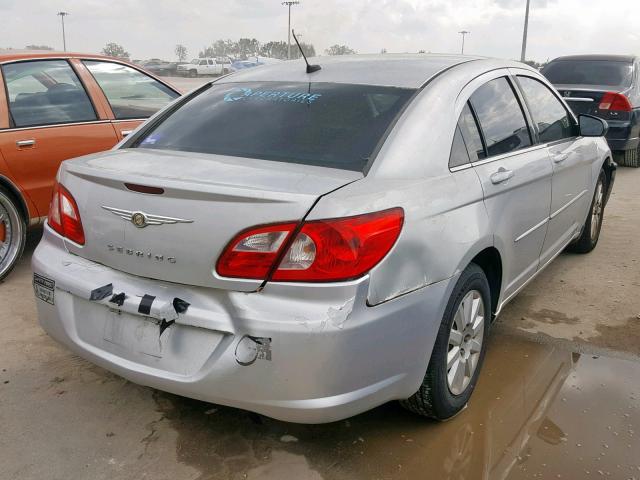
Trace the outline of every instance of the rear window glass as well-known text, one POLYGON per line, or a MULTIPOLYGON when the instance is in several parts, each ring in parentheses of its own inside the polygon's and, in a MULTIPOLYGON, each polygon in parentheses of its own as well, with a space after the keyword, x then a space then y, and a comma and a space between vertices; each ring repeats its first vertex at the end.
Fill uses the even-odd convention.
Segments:
POLYGON ((632 63, 617 61, 595 60, 562 60, 549 63, 542 72, 552 84, 576 84, 595 85, 616 86, 627 87, 631 85, 632 77, 632 63))
POLYGON ((350 84, 258 82, 254 83, 215 84, 183 105, 137 142, 139 148, 185 151, 244 157, 362 171, 385 132, 415 91, 411 89, 350 84))

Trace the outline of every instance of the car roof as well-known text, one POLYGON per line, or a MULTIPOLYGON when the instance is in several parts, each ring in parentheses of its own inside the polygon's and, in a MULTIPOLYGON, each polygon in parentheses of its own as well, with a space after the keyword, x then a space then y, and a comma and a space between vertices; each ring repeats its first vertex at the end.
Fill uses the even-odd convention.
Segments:
POLYGON ((0 51, 0 63, 24 60, 30 60, 52 58, 95 58, 113 60, 128 64, 131 63, 118 58, 97 54, 67 52, 51 51, 14 51, 8 50, 6 51, 0 51))
MULTIPOLYGON (((266 81, 301 82, 321 82, 358 84, 388 86, 407 88, 419 88, 436 74, 460 64, 487 59, 481 57, 441 54, 380 54, 376 55, 353 55, 320 57, 310 58, 308 63, 321 65, 321 70, 307 75, 303 59, 278 63, 266 64, 257 69, 244 70, 220 79, 215 83, 257 82, 266 81)), ((523 64, 509 61, 498 61, 503 67, 524 66, 523 64)))
POLYGON ((571 60, 596 61, 613 61, 626 62, 630 63, 634 61, 637 57, 633 55, 621 55, 599 54, 591 54, 587 55, 574 55, 558 57, 552 60, 552 62, 559 61, 571 60))

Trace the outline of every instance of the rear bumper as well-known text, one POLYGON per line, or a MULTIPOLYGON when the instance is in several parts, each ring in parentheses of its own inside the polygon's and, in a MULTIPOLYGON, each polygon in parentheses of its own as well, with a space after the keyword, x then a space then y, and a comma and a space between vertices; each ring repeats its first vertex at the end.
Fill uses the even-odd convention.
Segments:
POLYGON ((625 121, 607 120, 609 128, 606 138, 611 150, 616 151, 622 151, 626 150, 637 149, 640 142, 640 114, 634 113, 629 121, 625 121))
POLYGON ((53 304, 37 299, 37 306, 41 325, 52 337, 86 359, 134 382, 192 398, 250 410, 278 419, 303 423, 324 423, 349 417, 391 400, 406 398, 416 391, 424 374, 454 277, 374 307, 367 307, 368 278, 339 285, 270 284, 261 293, 242 293, 172 284, 129 275, 66 253, 59 237, 45 226, 45 236, 33 255, 32 265, 35 274, 55 282, 53 304), (112 284, 114 294, 124 292, 127 298, 121 307, 110 302, 110 295, 103 299, 90 300, 92 290, 112 284), (148 315, 137 312, 142 295, 155 297, 148 315), (176 296, 190 304, 186 312, 179 314, 170 308, 176 296), (174 321, 161 335, 158 323, 174 321))

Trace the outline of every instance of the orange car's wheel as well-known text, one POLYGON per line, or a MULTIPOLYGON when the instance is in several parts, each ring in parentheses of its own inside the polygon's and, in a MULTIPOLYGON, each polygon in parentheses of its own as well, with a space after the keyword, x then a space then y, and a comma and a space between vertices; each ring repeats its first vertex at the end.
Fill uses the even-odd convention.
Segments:
POLYGON ((26 223, 13 197, 4 189, 0 188, 0 282, 8 275, 22 255, 26 240, 26 223))

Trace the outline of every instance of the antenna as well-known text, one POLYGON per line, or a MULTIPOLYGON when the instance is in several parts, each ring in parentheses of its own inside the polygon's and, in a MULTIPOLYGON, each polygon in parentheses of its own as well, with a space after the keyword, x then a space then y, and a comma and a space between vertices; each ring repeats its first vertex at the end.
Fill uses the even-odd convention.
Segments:
POLYGON ((306 73, 312 73, 321 70, 321 66, 319 65, 310 65, 298 40, 295 34, 294 30, 292 30, 292 34, 306 64, 306 73))

